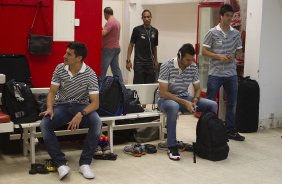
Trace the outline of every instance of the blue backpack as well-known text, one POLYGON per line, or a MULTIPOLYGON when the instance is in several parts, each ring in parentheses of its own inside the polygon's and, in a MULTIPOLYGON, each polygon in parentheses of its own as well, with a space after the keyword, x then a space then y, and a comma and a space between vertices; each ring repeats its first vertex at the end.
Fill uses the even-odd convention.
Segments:
POLYGON ((117 76, 111 77, 113 76, 107 76, 101 81, 99 81, 99 103, 100 103, 98 111, 97 111, 100 116, 118 116, 123 114, 124 116, 127 112, 127 104, 128 100, 126 89, 123 83, 120 82, 117 76))

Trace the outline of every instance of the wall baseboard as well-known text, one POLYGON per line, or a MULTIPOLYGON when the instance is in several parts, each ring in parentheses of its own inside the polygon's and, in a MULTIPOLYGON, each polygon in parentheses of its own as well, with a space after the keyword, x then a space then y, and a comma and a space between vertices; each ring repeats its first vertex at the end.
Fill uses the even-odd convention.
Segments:
POLYGON ((264 119, 260 119, 259 122, 259 128, 260 130, 265 129, 277 128, 281 128, 282 126, 282 117, 278 117, 280 118, 269 119, 269 118, 264 119))

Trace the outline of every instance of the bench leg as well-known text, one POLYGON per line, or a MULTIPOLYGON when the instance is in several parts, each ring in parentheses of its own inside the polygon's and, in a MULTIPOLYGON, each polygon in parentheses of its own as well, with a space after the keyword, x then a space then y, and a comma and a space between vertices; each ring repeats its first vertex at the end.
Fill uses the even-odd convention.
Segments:
POLYGON ((160 116, 161 125, 160 128, 160 140, 162 140, 163 142, 164 138, 164 134, 165 122, 165 115, 163 114, 161 115, 160 116))
POLYGON ((30 160, 32 164, 35 163, 35 139, 36 127, 32 127, 30 133, 30 160))
POLYGON ((108 135, 109 139, 110 149, 111 153, 113 153, 113 129, 114 121, 110 121, 112 122, 108 122, 107 125, 108 130, 106 131, 108 131, 108 135))
POLYGON ((28 137, 28 133, 29 133, 27 128, 24 128, 23 131, 23 136, 22 134, 23 140, 23 155, 26 156, 28 155, 28 144, 29 146, 28 137))

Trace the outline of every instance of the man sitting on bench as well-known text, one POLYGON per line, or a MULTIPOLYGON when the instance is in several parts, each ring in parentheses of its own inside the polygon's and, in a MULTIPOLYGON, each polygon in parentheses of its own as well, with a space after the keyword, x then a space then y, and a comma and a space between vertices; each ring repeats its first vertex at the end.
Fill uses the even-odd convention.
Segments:
POLYGON ((66 52, 64 56, 64 63, 59 64, 54 71, 49 92, 47 98, 47 110, 41 113, 44 117, 40 125, 43 138, 47 150, 58 170, 60 180, 64 178, 69 173, 70 169, 66 164, 65 155, 60 149, 57 138, 54 132, 54 130, 68 123, 68 130, 77 130, 80 126, 89 128, 84 144, 85 144, 79 160, 79 164, 80 166, 79 171, 85 178, 90 179, 96 177, 90 167, 90 166, 94 152, 97 146, 102 123, 99 116, 96 112, 99 106, 99 99, 98 82, 96 74, 89 66, 84 63, 84 60, 87 55, 87 48, 83 43, 77 42, 72 42, 68 44, 66 52), (88 102, 90 98, 91 103, 88 102))
POLYGON ((162 112, 166 113, 167 117, 167 135, 168 155, 170 159, 175 160, 180 160, 180 155, 178 151, 176 137, 176 122, 179 111, 183 112, 187 112, 204 111, 208 110, 217 113, 217 103, 213 101, 206 99, 200 98, 201 93, 199 75, 198 69, 196 64, 194 63, 195 59, 194 60, 195 51, 192 45, 188 43, 183 45, 179 50, 176 58, 170 60, 162 64, 161 67, 158 82, 159 82, 158 101, 158 106, 162 112), (194 98, 188 94, 188 87, 192 82, 194 89, 194 98))

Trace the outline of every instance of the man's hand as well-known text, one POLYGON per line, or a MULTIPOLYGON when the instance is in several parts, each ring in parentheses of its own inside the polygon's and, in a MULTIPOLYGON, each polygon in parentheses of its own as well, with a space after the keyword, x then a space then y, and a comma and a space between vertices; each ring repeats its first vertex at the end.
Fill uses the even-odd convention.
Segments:
POLYGON ((40 113, 39 116, 45 116, 43 117, 49 116, 52 121, 54 114, 53 109, 49 108, 51 109, 47 109, 46 111, 40 113))
POLYGON ((69 123, 68 127, 67 128, 67 129, 72 131, 78 129, 81 122, 83 116, 82 115, 80 112, 78 112, 69 123))
POLYGON ((219 60, 223 62, 229 62, 230 58, 226 55, 222 54, 217 54, 218 60, 219 60))
POLYGON ((160 70, 158 61, 154 61, 154 70, 158 72, 160 71, 158 70, 160 70))
POLYGON ((185 105, 186 109, 190 112, 193 112, 193 103, 188 101, 186 101, 184 105, 185 105))
POLYGON ((130 72, 131 72, 132 66, 132 64, 130 60, 127 60, 126 63, 126 69, 130 72))

